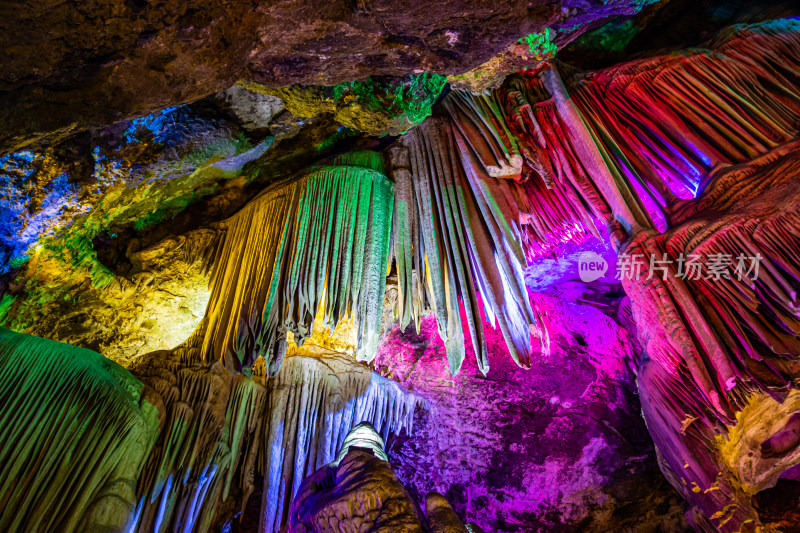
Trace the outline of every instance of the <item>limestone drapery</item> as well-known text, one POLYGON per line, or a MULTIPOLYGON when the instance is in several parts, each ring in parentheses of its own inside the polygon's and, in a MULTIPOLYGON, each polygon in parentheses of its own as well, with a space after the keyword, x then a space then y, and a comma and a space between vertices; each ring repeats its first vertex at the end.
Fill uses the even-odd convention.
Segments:
POLYGON ((380 155, 375 153, 350 154, 348 158, 315 170, 287 185, 267 190, 221 226, 227 231, 215 260, 202 354, 206 362, 222 359, 231 370, 251 365, 261 355, 267 360, 270 376, 278 372, 286 350, 286 336, 290 331, 299 345, 311 332, 311 325, 325 293, 325 321, 333 328, 346 316, 357 317, 360 335, 357 355, 360 360, 372 360, 377 347, 388 257, 394 185, 383 175, 380 155))
POLYGON ((208 530, 233 495, 243 508, 254 491, 257 478, 264 477, 262 531, 279 531, 288 519, 287 506, 303 477, 331 460, 349 429, 366 420, 385 436, 411 430, 413 411, 421 401, 395 383, 374 374, 366 366, 345 356, 314 357, 292 354, 275 378, 267 378, 263 369, 254 378, 231 374, 218 362, 210 366, 186 365, 187 352, 200 347, 187 345, 170 352, 156 352, 143 357, 130 372, 93 351, 0 329, 0 379, 2 383, 4 414, 0 498, 6 504, 0 516, 2 529, 71 532, 102 530, 151 532, 208 530))

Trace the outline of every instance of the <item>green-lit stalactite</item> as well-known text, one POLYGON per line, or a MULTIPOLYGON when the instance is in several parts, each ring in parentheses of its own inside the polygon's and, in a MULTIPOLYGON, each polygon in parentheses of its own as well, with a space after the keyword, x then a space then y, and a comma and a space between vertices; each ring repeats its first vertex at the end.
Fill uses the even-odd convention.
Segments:
POLYGON ((355 152, 338 158, 326 166, 318 167, 291 185, 265 193, 224 224, 227 234, 216 261, 208 313, 209 324, 204 343, 204 356, 207 361, 223 358, 231 369, 249 365, 260 355, 266 358, 271 376, 278 372, 286 347, 286 336, 290 331, 299 345, 309 334, 317 311, 323 303, 326 322, 332 328, 349 315, 359 322, 358 359, 371 360, 377 348, 389 251, 393 203, 393 185, 382 172, 381 156, 368 152, 355 152))

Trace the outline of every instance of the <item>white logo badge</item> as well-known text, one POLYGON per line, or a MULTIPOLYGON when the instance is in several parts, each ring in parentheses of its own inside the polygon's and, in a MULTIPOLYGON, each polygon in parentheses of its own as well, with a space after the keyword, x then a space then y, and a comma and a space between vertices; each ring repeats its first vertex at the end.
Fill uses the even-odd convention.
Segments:
POLYGON ((603 257, 596 253, 591 251, 586 251, 581 253, 578 259, 579 276, 582 281, 588 283, 596 280, 605 275, 608 269, 608 263, 603 257))

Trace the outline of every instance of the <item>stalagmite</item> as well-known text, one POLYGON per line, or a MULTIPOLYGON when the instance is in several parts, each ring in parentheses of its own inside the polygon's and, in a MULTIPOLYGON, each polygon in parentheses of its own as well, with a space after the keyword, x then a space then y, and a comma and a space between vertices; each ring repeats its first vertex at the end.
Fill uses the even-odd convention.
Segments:
POLYGON ((290 532, 337 533, 343 531, 358 531, 366 533, 464 533, 468 531, 445 498, 436 492, 427 495, 425 515, 392 470, 388 462, 383 441, 370 423, 363 423, 353 428, 344 441, 334 461, 323 465, 304 479, 291 506, 290 532))
POLYGON ((426 496, 425 506, 426 510, 426 514, 432 531, 438 533, 467 533, 468 531, 456 514, 447 500, 440 493, 432 492, 426 496))
POLYGON ((289 504, 304 478, 322 466, 333 461, 351 429, 363 422, 368 422, 377 429, 384 439, 404 428, 410 433, 413 429, 413 413, 420 400, 406 392, 396 383, 380 377, 343 355, 333 355, 321 360, 310 357, 289 357, 278 375, 269 382, 268 430, 265 443, 264 489, 261 512, 261 530, 267 532, 278 531, 289 519, 289 504))
POLYGON ((377 432, 370 422, 362 422, 350 430, 342 444, 334 460, 331 464, 338 465, 347 454, 351 448, 370 449, 374 455, 385 461, 389 460, 385 450, 385 441, 377 432))

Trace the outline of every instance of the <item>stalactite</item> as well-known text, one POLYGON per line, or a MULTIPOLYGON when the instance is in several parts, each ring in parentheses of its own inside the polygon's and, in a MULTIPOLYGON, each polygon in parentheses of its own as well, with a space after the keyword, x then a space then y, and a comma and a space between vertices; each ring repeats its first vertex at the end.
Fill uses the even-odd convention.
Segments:
MULTIPOLYGON (((627 254, 649 257, 651 253, 673 262, 672 275, 679 256, 704 258, 703 267, 707 267, 708 257, 727 257, 727 276, 712 276, 705 272, 696 279, 681 279, 670 276, 656 285, 665 287, 671 296, 656 301, 673 303, 676 318, 667 321, 680 320, 677 309, 685 316, 690 316, 686 327, 694 333, 683 338, 680 350, 685 353, 698 342, 703 345, 695 357, 705 352, 711 358, 698 368, 699 374, 692 373, 698 386, 708 394, 713 392, 701 384, 715 383, 716 395, 740 386, 759 390, 785 386, 792 378, 787 358, 800 352, 797 336, 800 331, 796 299, 800 281, 800 272, 796 266, 800 260, 800 241, 797 236, 800 220, 795 214, 800 201, 792 181, 800 177, 798 143, 792 143, 793 150, 779 149, 744 166, 731 167, 717 175, 698 202, 703 208, 704 217, 691 219, 664 235, 643 236, 629 244, 627 254), (759 257, 759 270, 755 280, 734 273, 741 255, 747 258, 759 257), (748 178, 744 187, 731 187, 732 182, 743 179, 743 174, 748 178), (710 380, 707 369, 712 369, 718 376, 710 380), (751 196, 760 190, 761 196, 751 196)), ((659 343, 653 346, 650 357, 665 366, 681 361, 674 354, 661 356, 659 343)), ((733 395, 729 400, 737 410, 741 409, 740 396, 733 395)), ((717 407, 725 412, 724 404, 717 407)))
POLYGON ((714 44, 717 54, 701 50, 627 63, 595 73, 582 80, 570 72, 565 89, 555 67, 536 73, 513 76, 491 95, 466 95, 455 92, 443 102, 471 152, 488 175, 506 175, 527 182, 528 199, 517 207, 524 214, 526 251, 531 258, 549 250, 548 240, 569 240, 588 233, 598 235, 593 223, 596 217, 609 226, 615 247, 627 237, 618 224, 668 229, 671 210, 683 200, 693 198, 716 166, 744 161, 764 153, 795 136, 800 111, 796 64, 789 59, 798 47, 797 21, 786 20, 748 27, 714 44), (520 175, 495 170, 512 168, 508 162, 519 154, 525 162, 520 175), (526 175, 537 176, 546 189, 526 175))
MULTIPOLYGON (((543 255, 560 243, 579 241, 591 235, 601 238, 594 221, 598 218, 611 227, 615 242, 622 241, 624 237, 612 215, 607 202, 601 195, 565 134, 566 124, 552 96, 544 86, 539 75, 524 74, 510 77, 502 88, 480 99, 489 103, 479 106, 474 104, 478 97, 467 99, 462 97, 459 106, 449 105, 450 114, 457 123, 465 122, 458 130, 469 131, 485 124, 499 122, 507 125, 504 134, 511 140, 507 143, 518 150, 524 162, 520 176, 514 176, 519 180, 516 208, 519 212, 520 238, 527 257, 531 260, 543 255), (488 115, 480 121, 470 117, 488 115)), ((490 164, 481 153, 486 151, 470 150, 474 157, 481 161, 484 169, 490 164)), ((464 138, 477 137, 482 137, 473 133, 464 138)))
POLYGON ((235 479, 238 493, 244 503, 254 489, 255 463, 262 432, 263 414, 266 407, 266 388, 243 375, 231 376, 218 361, 210 367, 184 365, 180 362, 182 347, 174 353, 156 352, 137 362, 133 372, 156 392, 161 401, 160 410, 164 419, 161 434, 148 460, 139 483, 141 505, 137 512, 137 531, 187 531, 207 530, 220 503, 227 498, 235 479))
POLYGON ((232 367, 246 363, 251 354, 242 354, 237 361, 228 354, 234 349, 234 344, 242 319, 260 324, 273 279, 277 280, 278 276, 274 271, 285 233, 286 222, 293 211, 304 186, 304 180, 283 188, 266 191, 249 203, 232 218, 220 224, 225 233, 223 243, 213 261, 214 267, 211 284, 211 294, 206 312, 207 328, 204 332, 202 355, 207 362, 228 358, 227 364, 232 367))
POLYGON ((593 128, 589 127, 576 105, 574 96, 567 92, 557 67, 554 66, 542 72, 542 82, 553 98, 564 127, 564 131, 575 153, 609 206, 613 217, 624 226, 626 234, 639 228, 648 228, 655 227, 652 215, 643 204, 643 199, 636 189, 620 172, 618 167, 612 164, 608 147, 602 141, 604 130, 603 125, 597 125, 593 128))
POLYGON ((526 251, 531 258, 537 257, 556 243, 582 239, 586 234, 601 238, 593 219, 598 218, 610 227, 615 242, 623 241, 624 236, 613 218, 607 202, 601 195, 565 135, 566 126, 553 98, 544 86, 540 75, 523 74, 510 77, 496 95, 504 104, 511 129, 521 140, 520 145, 529 148, 525 164, 532 169, 534 177, 524 181, 531 208, 526 226, 526 251))
MULTIPOLYGON (((497 320, 517 361, 525 367, 530 359, 530 326, 535 323, 522 276, 525 258, 519 243, 520 230, 515 202, 525 200, 518 185, 513 181, 489 177, 485 164, 462 158, 471 148, 463 134, 455 131, 452 121, 444 117, 436 117, 427 121, 410 135, 407 142, 411 175, 399 174, 400 180, 410 180, 415 196, 405 195, 402 201, 411 206, 413 263, 419 277, 425 279, 427 297, 436 313, 440 335, 445 342, 451 373, 458 373, 465 355, 459 303, 464 302, 469 329, 480 368, 487 373, 488 364, 481 317, 485 314, 493 322, 497 320), (472 167, 480 164, 480 171, 472 167)), ((414 290, 407 272, 399 292, 407 294, 414 290)), ((410 233, 402 226, 405 220, 400 219, 395 231, 398 236, 410 233)), ((502 154, 500 142, 491 153, 495 164, 502 154)), ((413 313, 418 313, 423 307, 417 304, 413 313)), ((485 142, 488 134, 478 136, 485 142)))
POLYGON ((720 166, 713 170, 706 179, 707 183, 697 201, 677 203, 673 208, 670 216, 675 225, 710 212, 726 213, 736 210, 744 203, 782 185, 792 176, 799 159, 800 141, 793 141, 784 144, 773 150, 751 161, 730 166, 720 166), (773 170, 764 173, 764 168, 772 164, 773 170))
POLYGON ((252 364, 259 355, 266 357, 270 374, 274 375, 280 367, 286 348, 286 333, 291 332, 299 344, 310 334, 313 319, 325 293, 325 318, 332 329, 346 316, 357 317, 359 326, 358 359, 371 360, 377 348, 390 238, 394 186, 383 174, 379 156, 373 152, 348 155, 314 171, 289 185, 266 191, 221 226, 228 231, 216 259, 208 312, 208 327, 202 352, 206 361, 223 359, 228 367, 234 369, 252 364))
POLYGON ((395 183, 394 211, 392 229, 392 246, 397 274, 398 297, 397 302, 397 317, 403 330, 413 318, 417 330, 419 330, 421 315, 431 306, 426 302, 425 293, 419 277, 425 273, 424 265, 420 263, 421 256, 414 251, 419 247, 420 231, 420 223, 416 205, 415 196, 408 152, 407 148, 400 142, 389 149, 389 159, 391 163, 391 175, 395 183))
MULTIPOLYGON (((479 295, 484 303, 484 310, 491 323, 501 328, 513 359, 524 368, 529 366, 531 353, 530 334, 537 326, 525 286, 523 271, 526 265, 525 256, 521 246, 521 225, 520 206, 527 206, 525 195, 517 184, 511 181, 487 176, 482 170, 482 166, 468 147, 467 139, 454 130, 453 136, 463 171, 463 211, 466 215, 465 233, 472 251, 471 262, 477 277, 475 297, 479 295)), ((488 363, 485 357, 480 361, 488 371, 488 363)), ((477 343, 473 336, 473 346, 484 346, 477 343)), ((481 320, 477 314, 472 320, 481 320)))
POLYGON ((158 418, 150 395, 143 393, 143 385, 121 367, 92 351, 35 337, 19 334, 0 328, 0 403, 4 406, 0 436, 0 529, 4 531, 73 531, 122 530, 128 527, 136 500, 135 485, 158 431, 158 418))
POLYGON ((492 177, 514 178, 521 181, 522 161, 519 144, 507 126, 502 109, 490 94, 474 94, 462 91, 454 91, 443 101, 443 105, 453 119, 455 127, 465 139, 471 151, 482 162, 485 173, 492 177))
POLYGON ((797 79, 797 52, 800 47, 800 22, 786 19, 748 27, 738 27, 737 32, 711 44, 714 50, 694 50, 626 63, 597 72, 575 86, 571 93, 582 114, 596 130, 605 132, 602 142, 610 147, 616 163, 637 187, 640 196, 652 196, 662 207, 695 197, 709 173, 720 164, 740 163, 756 157, 790 140, 797 134, 800 117, 800 90, 797 79))
MULTIPOLYGON (((450 117, 457 146, 461 150, 460 159, 468 178, 473 178, 471 185, 480 201, 481 197, 487 199, 485 209, 481 212, 484 217, 494 219, 504 239, 519 253, 519 243, 524 242, 525 233, 522 226, 531 219, 530 214, 533 209, 529 202, 536 200, 525 194, 525 189, 520 183, 526 181, 522 167, 523 158, 519 154, 526 144, 520 143, 507 125, 506 111, 493 94, 482 94, 474 95, 454 90, 441 102, 450 117)), ((529 156, 526 161, 533 161, 529 156)))
MULTIPOLYGON (((464 276, 465 260, 465 243, 455 240, 464 235, 454 221, 453 208, 459 213, 458 206, 450 203, 457 200, 449 195, 448 184, 452 188, 453 178, 451 174, 453 150, 432 145, 440 140, 440 131, 434 130, 433 134, 410 144, 410 151, 415 187, 421 238, 416 252, 422 256, 418 263, 426 268, 426 279, 437 318, 440 336, 445 343, 451 373, 456 374, 460 369, 463 360, 464 341, 458 306, 459 295, 469 303, 474 302, 474 287, 465 288, 456 284, 472 283, 472 277, 464 276), (447 160, 438 167, 425 156, 428 150, 447 160), (436 183, 436 169, 450 178, 449 183, 436 183)), ((482 331, 471 328, 476 340, 476 353, 480 352, 479 361, 485 365, 485 347, 482 341, 482 331)), ((416 138, 438 125, 445 131, 445 139, 449 140, 447 125, 441 121, 428 121, 424 129, 419 129, 416 138)), ((474 313, 475 305, 467 305, 468 313, 474 313)))

